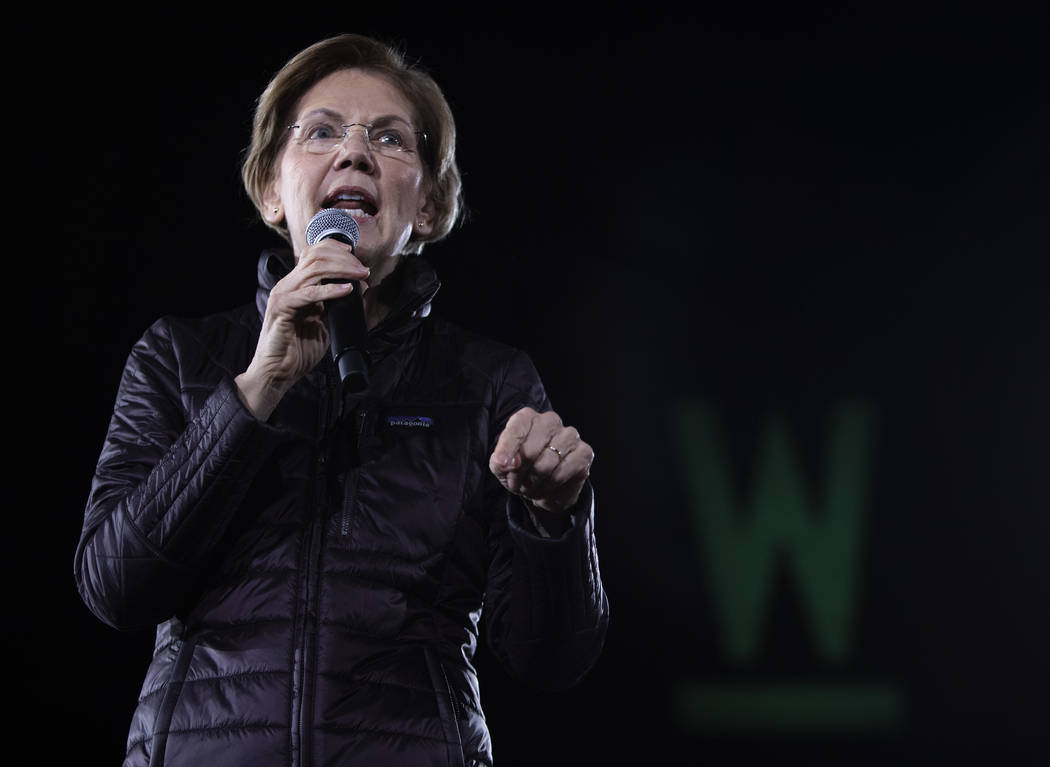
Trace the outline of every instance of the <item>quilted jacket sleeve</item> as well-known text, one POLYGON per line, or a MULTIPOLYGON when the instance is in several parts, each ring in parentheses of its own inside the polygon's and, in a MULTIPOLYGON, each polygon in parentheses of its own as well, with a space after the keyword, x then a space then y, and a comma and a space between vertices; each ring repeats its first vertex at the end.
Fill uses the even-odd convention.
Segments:
POLYGON ((119 629, 147 628, 174 615, 223 532, 256 471, 278 440, 277 431, 256 420, 242 405, 230 374, 219 371, 212 392, 197 396, 199 404, 189 408, 179 368, 179 345, 174 341, 170 324, 162 320, 155 324, 133 348, 125 368, 105 442, 93 478, 74 565, 76 583, 84 602, 101 620, 119 629))
MULTIPOLYGON (((560 690, 576 684, 595 664, 602 650, 609 619, 609 606, 600 576, 596 543, 593 490, 588 482, 571 514, 571 525, 557 538, 542 537, 532 524, 524 501, 507 493, 492 476, 488 476, 490 508, 497 508, 489 534, 490 567, 485 602, 488 646, 512 674, 532 686, 560 690)), ((523 353, 512 360, 497 399, 490 452, 510 415, 526 405, 542 412, 551 409, 534 366, 523 353)))

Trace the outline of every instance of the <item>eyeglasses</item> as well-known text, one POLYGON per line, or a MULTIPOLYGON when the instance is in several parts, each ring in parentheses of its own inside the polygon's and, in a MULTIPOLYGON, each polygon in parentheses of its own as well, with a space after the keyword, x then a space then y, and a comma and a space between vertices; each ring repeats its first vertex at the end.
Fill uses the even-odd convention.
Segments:
POLYGON ((316 154, 328 154, 348 140, 354 128, 362 128, 365 139, 372 151, 384 155, 402 155, 408 153, 415 153, 426 140, 427 136, 426 132, 414 130, 411 125, 399 118, 385 118, 381 122, 365 124, 359 123, 342 124, 324 115, 309 118, 287 128, 293 132, 293 140, 310 152, 316 154))

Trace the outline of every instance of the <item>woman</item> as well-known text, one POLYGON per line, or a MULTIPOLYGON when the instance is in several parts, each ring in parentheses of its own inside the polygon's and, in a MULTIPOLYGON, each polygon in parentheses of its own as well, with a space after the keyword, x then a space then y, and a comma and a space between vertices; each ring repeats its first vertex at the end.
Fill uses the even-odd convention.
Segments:
POLYGON ((534 686, 572 685, 593 665, 604 641, 609 611, 598 570, 588 472, 594 451, 551 410, 535 370, 526 355, 428 316, 439 281, 418 251, 449 233, 460 210, 460 182, 454 156, 454 124, 446 100, 428 75, 405 66, 398 54, 369 38, 347 35, 320 42, 288 61, 260 98, 243 173, 247 190, 267 224, 285 236, 292 253, 267 252, 259 259, 257 304, 199 320, 161 319, 133 347, 90 494, 74 568, 80 594, 100 619, 122 630, 157 626, 155 652, 130 729, 125 765, 341 765, 492 764, 492 751, 472 662, 483 608, 489 646, 510 671, 534 686), (368 389, 345 390, 328 355, 324 305, 353 291, 359 282, 367 323, 368 389), (308 244, 307 223, 323 208, 344 208, 360 226, 356 249, 332 238, 308 244))

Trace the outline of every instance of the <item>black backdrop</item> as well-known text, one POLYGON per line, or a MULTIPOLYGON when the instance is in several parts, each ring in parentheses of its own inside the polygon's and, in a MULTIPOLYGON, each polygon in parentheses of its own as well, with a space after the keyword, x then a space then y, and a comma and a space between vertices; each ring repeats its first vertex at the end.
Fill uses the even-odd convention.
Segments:
POLYGON ((253 218, 237 177, 254 99, 287 57, 322 36, 356 30, 402 44, 441 82, 457 116, 469 223, 427 252, 445 281, 435 311, 530 351, 559 409, 596 447, 600 554, 614 616, 604 657, 583 684, 569 693, 546 694, 515 684, 482 652, 483 695, 502 765, 609 761, 733 764, 762 756, 819 763, 1034 763, 1047 756, 1050 508, 1047 486, 1050 311, 1046 295, 1050 207, 1047 17, 835 5, 803 10, 772 5, 689 12, 672 6, 575 14, 562 7, 512 12, 483 8, 451 18, 403 6, 377 13, 253 10, 250 19, 219 24, 183 10, 9 24, 8 172, 19 200, 10 214, 9 297, 15 299, 7 408, 18 500, 10 504, 8 656, 24 718, 13 733, 51 763, 117 764, 152 637, 113 632, 83 609, 72 583, 72 557, 90 479, 127 349, 158 315, 212 312, 252 298, 255 255, 274 240, 253 218), (851 652, 837 665, 822 661, 802 618, 804 600, 782 567, 769 600, 759 654, 743 665, 727 661, 691 509, 690 466, 677 435, 685 402, 704 402, 722 425, 736 496, 752 494, 763 430, 775 418, 786 424, 808 483, 820 487, 826 424, 837 402, 866 402, 875 418, 851 652), (890 686, 896 713, 879 728, 781 730, 751 725, 696 727, 676 707, 676 690, 686 682, 890 686))

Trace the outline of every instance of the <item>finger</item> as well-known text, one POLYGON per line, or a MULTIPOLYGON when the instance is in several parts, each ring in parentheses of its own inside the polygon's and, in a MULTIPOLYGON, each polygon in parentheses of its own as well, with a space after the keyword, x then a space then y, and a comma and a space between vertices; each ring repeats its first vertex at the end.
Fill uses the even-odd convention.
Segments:
POLYGON ((309 303, 316 303, 346 295, 356 288, 364 293, 367 283, 346 278, 334 279, 326 279, 320 275, 330 273, 325 270, 309 270, 297 274, 291 273, 275 285, 271 291, 269 299, 271 303, 275 300, 280 301, 286 298, 297 308, 309 303))
POLYGON ((301 250, 296 262, 296 267, 304 266, 317 259, 329 258, 355 264, 361 264, 350 245, 331 238, 320 241, 312 245, 307 245, 301 250))
POLYGON ((550 438, 544 447, 531 463, 532 471, 538 475, 547 475, 552 473, 556 468, 576 447, 580 442, 579 434, 576 428, 561 426, 550 438))
POLYGON ((298 284, 306 284, 329 280, 364 280, 370 275, 370 269, 359 261, 347 245, 330 239, 305 248, 302 252, 292 273, 297 275, 298 284))
POLYGON ((302 310, 317 311, 325 301, 332 300, 345 296, 353 291, 353 282, 339 283, 306 285, 294 290, 285 289, 276 293, 271 292, 267 307, 275 314, 281 316, 290 316, 300 314, 302 310))
POLYGON ((551 474, 526 478, 521 481, 518 492, 542 508, 550 510, 564 509, 573 505, 578 498, 584 484, 589 476, 594 457, 594 450, 585 443, 581 443, 573 452, 557 465, 551 474))
POLYGON ((532 430, 518 448, 523 468, 532 466, 538 462, 547 462, 550 457, 556 458, 555 454, 547 448, 563 427, 561 420, 556 412, 550 411, 537 416, 533 421, 532 430))
POLYGON ((577 440, 569 451, 558 457, 551 449, 546 450, 554 457, 538 459, 532 466, 528 474, 522 477, 521 483, 532 496, 553 492, 558 486, 569 483, 578 477, 587 478, 594 455, 593 450, 587 443, 577 440))
POLYGON ((344 297, 354 291, 355 287, 359 287, 359 284, 352 281, 332 282, 306 286, 298 292, 300 297, 319 309, 323 309, 325 301, 334 300, 344 297))
POLYGON ((370 275, 370 270, 362 265, 324 259, 320 259, 312 262, 298 273, 296 287, 312 284, 335 282, 358 281, 365 281, 370 275))
POLYGON ((523 494, 523 477, 521 473, 517 471, 508 471, 500 477, 501 481, 509 492, 516 494, 523 494))
POLYGON ((595 455, 592 447, 582 440, 558 465, 549 476, 549 482, 554 486, 569 484, 576 480, 584 480, 589 476, 595 455))
POLYGON ((519 410, 510 417, 499 437, 490 459, 490 469, 497 477, 501 477, 520 466, 519 448, 528 436, 532 428, 533 421, 538 414, 530 408, 526 407, 519 410))

